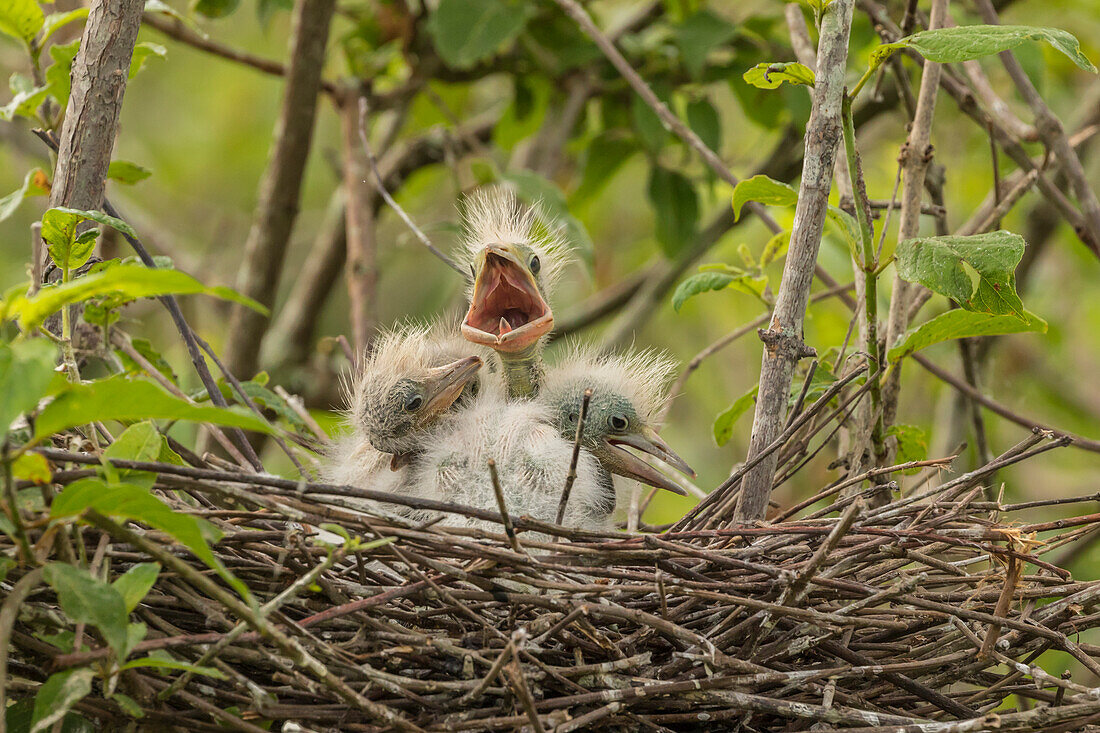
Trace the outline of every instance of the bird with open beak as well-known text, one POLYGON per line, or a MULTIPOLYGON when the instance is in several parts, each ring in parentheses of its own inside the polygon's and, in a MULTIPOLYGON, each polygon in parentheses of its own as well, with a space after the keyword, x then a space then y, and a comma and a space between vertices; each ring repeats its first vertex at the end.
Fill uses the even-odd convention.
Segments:
POLYGON ((510 190, 501 187, 477 190, 466 199, 464 221, 467 259, 472 275, 468 310, 461 324, 462 335, 469 341, 493 349, 500 355, 508 396, 512 398, 530 398, 537 394, 544 371, 542 359, 543 338, 553 329, 554 317, 548 301, 548 293, 566 261, 565 248, 554 227, 534 208, 523 208, 510 190))
POLYGON ((548 370, 538 400, 550 407, 554 422, 564 439, 572 442, 575 438, 585 390, 592 389, 580 444, 598 460, 605 472, 606 504, 614 509, 615 495, 610 474, 616 474, 682 495, 687 494, 676 482, 634 454, 632 449, 651 456, 693 478, 695 473, 686 462, 669 447, 658 433, 661 409, 667 399, 667 384, 675 363, 656 351, 638 351, 621 354, 601 354, 594 349, 574 345, 566 357, 548 370))

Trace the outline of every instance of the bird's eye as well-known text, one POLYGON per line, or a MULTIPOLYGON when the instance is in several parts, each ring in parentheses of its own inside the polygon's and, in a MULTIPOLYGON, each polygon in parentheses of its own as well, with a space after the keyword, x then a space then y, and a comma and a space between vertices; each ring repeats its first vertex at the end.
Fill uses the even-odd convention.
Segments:
POLYGON ((537 255, 533 255, 530 261, 529 268, 532 274, 536 275, 540 272, 541 268, 541 263, 539 258, 537 255))
POLYGON ((576 423, 578 420, 578 414, 576 413, 570 413, 568 418, 570 423, 576 423))
POLYGON ((614 431, 624 431, 628 426, 628 420, 624 417, 620 415, 611 415, 608 419, 608 424, 614 431))
POLYGON ((423 403, 423 399, 421 395, 417 394, 413 394, 407 398, 404 405, 404 409, 409 412, 415 411, 421 407, 423 403))

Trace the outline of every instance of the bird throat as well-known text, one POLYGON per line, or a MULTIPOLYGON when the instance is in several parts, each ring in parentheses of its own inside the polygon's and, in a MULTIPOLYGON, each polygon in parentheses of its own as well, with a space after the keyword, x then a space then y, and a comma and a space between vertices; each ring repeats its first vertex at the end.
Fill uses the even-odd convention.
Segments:
POLYGON ((536 396, 541 386, 544 373, 541 343, 537 342, 518 352, 498 352, 501 359, 506 386, 509 399, 530 399, 536 396))

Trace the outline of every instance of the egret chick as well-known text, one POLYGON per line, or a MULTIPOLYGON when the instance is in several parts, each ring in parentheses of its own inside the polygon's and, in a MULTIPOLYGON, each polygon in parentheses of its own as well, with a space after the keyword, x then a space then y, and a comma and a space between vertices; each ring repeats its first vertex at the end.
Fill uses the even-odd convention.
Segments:
POLYGON ((523 208, 509 189, 498 187, 478 190, 467 198, 464 220, 467 258, 473 278, 469 296, 470 305, 461 325, 461 333, 467 340, 493 349, 500 355, 509 398, 533 397, 538 391, 543 374, 542 339, 553 329, 554 317, 548 302, 549 292, 566 261, 565 246, 554 228, 535 208, 523 208))
POLYGON ((614 507, 614 491, 610 474, 616 474, 682 495, 687 494, 680 486, 629 451, 624 446, 644 452, 693 477, 695 473, 686 462, 667 445, 658 433, 660 415, 667 396, 667 383, 674 370, 674 361, 655 351, 636 351, 620 355, 599 354, 596 350, 575 345, 567 357, 548 371, 538 401, 547 405, 562 438, 572 442, 575 438, 585 389, 592 389, 580 443, 597 459, 606 473, 604 484, 611 496, 610 503, 614 507))

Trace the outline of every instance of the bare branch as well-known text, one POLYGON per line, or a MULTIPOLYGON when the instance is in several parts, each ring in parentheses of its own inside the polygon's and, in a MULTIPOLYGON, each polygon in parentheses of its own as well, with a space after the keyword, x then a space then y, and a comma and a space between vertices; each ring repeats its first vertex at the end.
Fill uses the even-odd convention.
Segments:
POLYGON ((345 212, 346 234, 345 238, 346 260, 344 271, 349 300, 351 330, 353 347, 357 353, 362 353, 370 341, 377 319, 377 252, 376 227, 373 202, 376 194, 368 179, 373 162, 368 163, 366 104, 359 89, 348 89, 340 96, 339 107, 343 140, 343 165, 346 200, 345 212))
MULTIPOLYGON (((286 87, 268 164, 261 180, 257 204, 237 281, 237 290, 270 308, 274 303, 287 248, 298 210, 300 193, 313 132, 317 101, 330 23, 336 0, 298 0, 293 13, 286 87)), ((234 306, 227 339, 226 364, 233 373, 248 378, 256 371, 261 342, 269 324, 267 318, 242 306, 234 306)))
MULTIPOLYGON (((852 0, 836 0, 829 6, 822 23, 817 80, 814 89, 813 104, 806 132, 806 150, 790 245, 769 329, 761 334, 765 344, 762 360, 760 386, 747 461, 752 461, 772 443, 780 433, 786 416, 787 402, 795 365, 809 351, 802 341, 802 329, 824 223, 837 148, 841 135, 841 107, 853 4, 852 0)), ((736 515, 739 522, 763 518, 767 505, 779 456, 772 453, 745 475, 736 515)))

